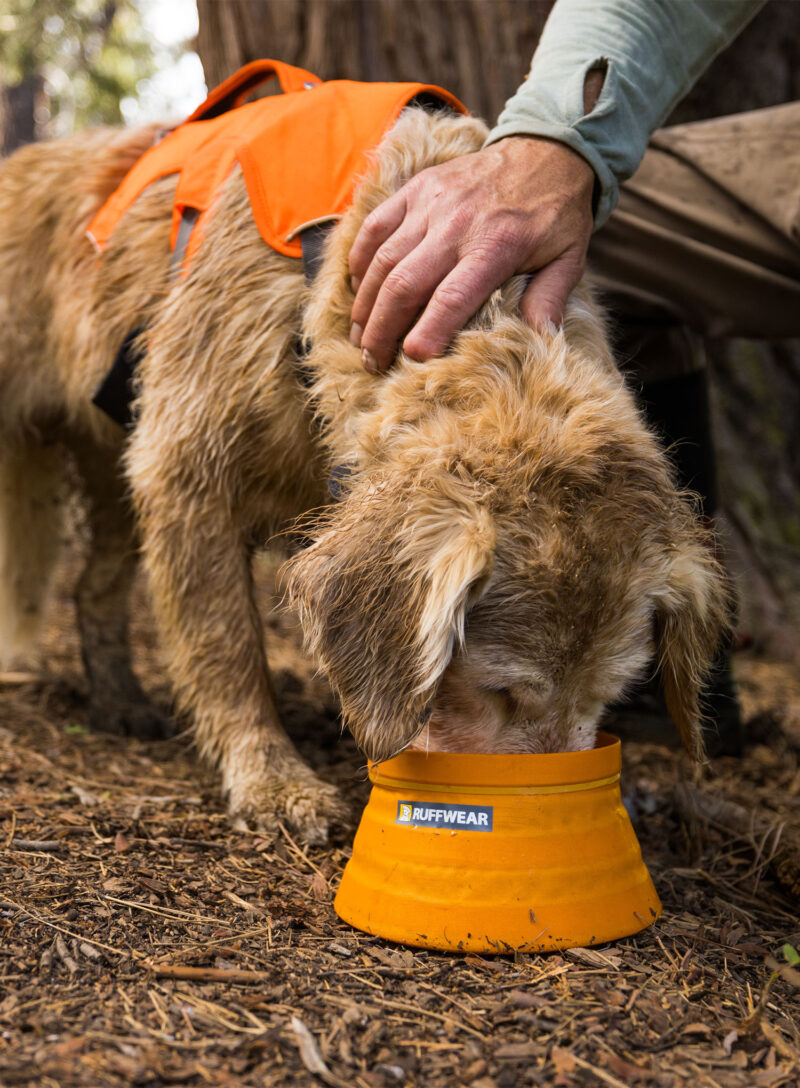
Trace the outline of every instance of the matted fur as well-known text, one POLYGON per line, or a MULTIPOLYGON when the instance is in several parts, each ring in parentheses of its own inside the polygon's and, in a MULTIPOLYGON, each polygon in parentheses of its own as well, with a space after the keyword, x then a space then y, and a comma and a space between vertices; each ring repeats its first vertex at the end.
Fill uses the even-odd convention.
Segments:
MULTIPOLYGON (((670 708, 689 750, 700 752, 698 690, 725 618, 725 592, 707 537, 612 362, 599 313, 584 290, 573 294, 562 330, 539 336, 518 317, 519 281, 497 293, 442 358, 419 365, 401 355, 387 377, 368 376, 348 338, 351 297, 346 254, 366 213, 426 166, 479 149, 487 131, 477 120, 406 110, 385 140, 353 207, 334 232, 310 298, 297 263, 266 249, 254 225, 240 172, 234 171, 221 192, 202 244, 186 278, 167 288, 170 181, 151 187, 124 218, 103 261, 93 257, 81 232, 132 156, 153 134, 95 134, 17 155, 0 172, 0 227, 18 216, 20 227, 1 257, 0 298, 14 298, 14 352, 0 349, 4 456, 19 456, 50 432, 74 448, 91 493, 91 453, 112 467, 123 452, 119 434, 88 404, 88 395, 132 325, 147 327, 137 428, 123 453, 159 628, 179 704, 191 715, 200 751, 219 766, 233 815, 266 824, 283 817, 308 839, 321 837, 338 804, 334 793, 303 764, 278 722, 251 583, 250 552, 302 516, 312 542, 288 566, 288 584, 311 648, 341 698, 344 717, 367 755, 381 759, 410 744, 469 750, 538 751, 590 746, 603 708, 659 656, 670 708), (20 299, 13 267, 25 247, 48 269, 44 288, 20 299), (325 508, 327 473, 344 464, 350 471, 343 500, 325 508), (299 380, 294 345, 301 330, 310 343, 311 394, 299 380), (26 218, 20 194, 29 175, 40 215, 26 218), (23 330, 34 317, 46 339, 23 330)), ((85 611, 93 618, 108 608, 109 594, 95 593, 85 611)), ((104 655, 96 645, 87 656, 102 673, 104 655)))
POLYGON ((611 357, 601 318, 584 289, 572 294, 562 331, 539 336, 518 315, 519 281, 498 292, 442 358, 421 365, 400 355, 391 373, 380 382, 364 372, 348 339, 351 296, 347 274, 348 251, 364 217, 401 183, 425 165, 480 147, 486 131, 475 120, 434 125, 420 115, 407 117, 382 147, 374 177, 337 231, 305 318, 318 404, 333 462, 353 466, 349 495, 328 513, 312 547, 292 561, 290 586, 310 644, 341 698, 346 719, 360 744, 374 758, 386 758, 415 739, 419 746, 475 750, 563 750, 591 745, 602 710, 659 656, 669 707, 689 751, 701 754, 698 690, 726 617, 726 593, 708 536, 699 523, 690 497, 678 493, 666 458, 645 424, 611 357))

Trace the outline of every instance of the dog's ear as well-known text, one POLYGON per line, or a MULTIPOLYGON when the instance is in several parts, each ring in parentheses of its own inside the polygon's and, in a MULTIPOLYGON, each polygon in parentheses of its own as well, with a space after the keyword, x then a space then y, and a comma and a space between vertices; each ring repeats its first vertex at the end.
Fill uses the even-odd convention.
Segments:
POLYGON ((492 570, 495 529, 488 511, 460 483, 449 476, 428 483, 393 487, 390 483, 374 481, 359 487, 335 507, 312 545, 287 564, 289 598, 298 610, 306 641, 339 697, 345 722, 370 760, 384 760, 402 751, 427 722, 438 683, 452 656, 454 645, 463 637, 464 615, 492 570))
POLYGON ((709 535, 685 539, 672 550, 667 564, 665 584, 656 596, 656 639, 663 689, 667 708, 679 732, 685 748, 697 761, 704 757, 702 722, 701 692, 715 653, 729 624, 729 587, 723 571, 713 554, 713 544, 709 535))

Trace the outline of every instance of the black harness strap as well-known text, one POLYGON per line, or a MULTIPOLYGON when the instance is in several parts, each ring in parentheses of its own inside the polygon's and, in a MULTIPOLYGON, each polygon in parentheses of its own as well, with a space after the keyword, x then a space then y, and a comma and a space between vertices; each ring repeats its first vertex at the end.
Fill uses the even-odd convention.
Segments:
POLYGON ((130 431, 135 423, 132 406, 136 393, 136 374, 138 366, 145 354, 140 338, 144 331, 141 327, 137 327, 127 334, 115 357, 111 367, 92 395, 91 402, 124 429, 130 431))
MULTIPOLYGON (((136 421, 133 406, 136 394, 136 373, 145 353, 142 337, 144 329, 140 326, 130 331, 126 336, 115 357, 111 367, 93 393, 91 402, 127 431, 132 430, 136 421)), ((183 212, 173 253, 171 258, 169 277, 172 282, 179 276, 192 232, 200 214, 197 209, 186 207, 183 212)))
POLYGON ((303 230, 300 236, 306 286, 312 286, 320 269, 324 255, 324 245, 336 222, 333 218, 311 224, 303 230))

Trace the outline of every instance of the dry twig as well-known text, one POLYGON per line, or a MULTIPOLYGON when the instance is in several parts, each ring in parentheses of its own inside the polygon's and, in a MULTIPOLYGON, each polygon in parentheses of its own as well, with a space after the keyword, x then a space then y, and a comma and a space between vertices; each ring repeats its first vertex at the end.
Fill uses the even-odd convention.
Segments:
POLYGON ((185 965, 149 964, 150 968, 157 977, 206 982, 237 983, 254 984, 271 980, 272 975, 268 972, 231 968, 210 968, 185 965))

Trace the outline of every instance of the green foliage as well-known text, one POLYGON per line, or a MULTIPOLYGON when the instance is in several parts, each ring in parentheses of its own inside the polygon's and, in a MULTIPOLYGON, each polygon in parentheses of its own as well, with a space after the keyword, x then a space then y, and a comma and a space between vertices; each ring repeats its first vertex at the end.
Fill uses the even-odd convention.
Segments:
POLYGON ((786 961, 790 966, 795 967, 800 966, 800 954, 794 946, 788 943, 783 945, 782 952, 786 961))
POLYGON ((155 67, 153 43, 148 39, 136 0, 3 0, 0 16, 0 82, 8 86, 15 86, 27 80, 37 80, 40 86, 36 115, 37 128, 45 135, 61 135, 90 124, 121 122, 120 102, 123 97, 135 95, 138 83, 152 75, 155 67))

